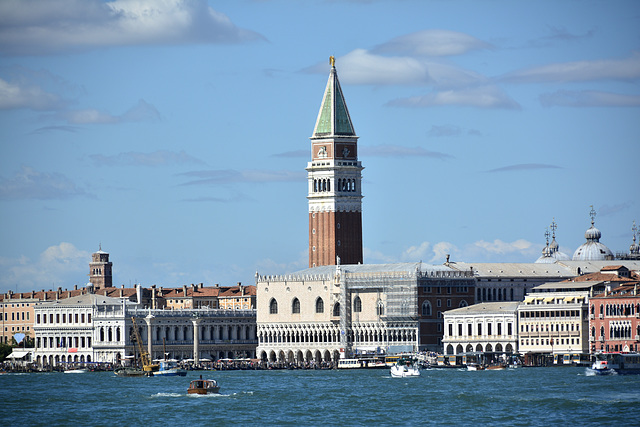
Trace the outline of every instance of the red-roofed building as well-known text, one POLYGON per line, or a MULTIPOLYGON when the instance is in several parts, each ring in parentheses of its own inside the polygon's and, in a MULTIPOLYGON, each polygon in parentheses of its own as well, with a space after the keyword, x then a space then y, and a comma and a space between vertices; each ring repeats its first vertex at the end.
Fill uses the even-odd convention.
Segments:
POLYGON ((610 266, 602 269, 593 280, 606 280, 604 292, 590 298, 590 349, 592 353, 597 351, 612 352, 635 352, 640 351, 640 275, 630 271, 625 266, 610 266))

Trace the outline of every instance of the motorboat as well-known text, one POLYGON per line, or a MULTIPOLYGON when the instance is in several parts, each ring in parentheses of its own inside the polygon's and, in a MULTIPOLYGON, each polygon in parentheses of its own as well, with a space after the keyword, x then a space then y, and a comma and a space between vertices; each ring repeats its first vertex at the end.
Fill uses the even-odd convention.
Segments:
POLYGON ((636 353, 596 353, 590 369, 598 375, 617 374, 640 374, 640 354, 636 353))
POLYGON ((409 361, 404 362, 400 361, 390 368, 390 373, 392 377, 396 378, 413 377, 420 376, 420 371, 418 367, 409 361))
POLYGON ((467 370, 470 371, 480 371, 485 369, 483 366, 475 363, 468 363, 467 366, 467 370))
POLYGON ((189 387, 187 391, 188 394, 195 394, 204 395, 208 394, 219 393, 220 388, 216 381, 211 379, 204 379, 201 378, 196 380, 191 381, 189 387))
POLYGON ((178 367, 177 361, 173 360, 159 360, 159 370, 153 372, 153 376, 186 376, 187 372, 186 370, 178 367))
POLYGON ((149 376, 149 373, 146 372, 139 368, 135 367, 119 367, 114 370, 114 372, 116 376, 125 377, 136 377, 149 376))
POLYGON ((490 365, 485 368, 487 370, 505 370, 506 368, 506 366, 501 364, 498 364, 494 365, 490 365))
POLYGON ((91 371, 88 368, 80 367, 77 368, 71 368, 64 370, 64 373, 72 373, 74 374, 87 373, 91 371))

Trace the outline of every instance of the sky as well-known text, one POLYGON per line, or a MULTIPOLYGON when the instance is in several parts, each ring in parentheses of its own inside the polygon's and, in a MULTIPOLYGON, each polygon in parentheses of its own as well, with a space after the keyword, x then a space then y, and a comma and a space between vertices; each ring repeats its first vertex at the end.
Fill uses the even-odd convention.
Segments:
POLYGON ((86 285, 91 254, 101 248, 111 255, 114 285, 175 287, 193 283, 212 285, 254 284, 255 276, 289 273, 308 267, 308 213, 306 165, 310 158, 310 140, 330 70, 329 56, 334 55, 338 75, 358 139, 362 166, 364 263, 418 262, 441 264, 449 253, 453 262, 534 262, 545 246, 545 231, 555 219, 560 250, 570 256, 584 242, 592 205, 602 242, 614 252, 627 252, 632 242, 632 222, 640 223, 640 2, 616 0, 487 1, 439 0, 226 0, 222 1, 134 0, 4 0, 0 2, 0 291, 24 292, 86 285))

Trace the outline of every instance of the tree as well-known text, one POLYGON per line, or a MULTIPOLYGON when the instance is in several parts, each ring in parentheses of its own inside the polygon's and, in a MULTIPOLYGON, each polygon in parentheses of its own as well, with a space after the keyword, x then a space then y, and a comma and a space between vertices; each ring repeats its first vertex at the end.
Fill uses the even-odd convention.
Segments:
POLYGON ((9 354, 11 354, 12 350, 13 350, 11 346, 8 344, 4 343, 0 343, 0 362, 4 362, 4 361, 9 354))

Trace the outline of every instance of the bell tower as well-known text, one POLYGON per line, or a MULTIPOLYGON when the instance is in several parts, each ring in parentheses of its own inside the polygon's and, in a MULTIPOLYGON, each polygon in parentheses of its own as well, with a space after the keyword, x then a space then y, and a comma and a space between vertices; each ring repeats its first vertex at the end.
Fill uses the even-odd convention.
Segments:
POLYGON ((99 289, 113 287, 112 280, 112 262, 109 261, 109 254, 101 250, 101 244, 98 251, 92 254, 92 260, 90 263, 90 274, 89 272, 90 281, 93 285, 94 289, 99 289))
POLYGON ((331 68, 329 77, 311 141, 311 162, 307 164, 308 180, 309 224, 309 267, 328 265, 336 265, 338 256, 341 264, 357 264, 363 262, 361 173, 363 168, 357 156, 357 137, 345 102, 336 71, 333 55, 330 59, 331 68))

